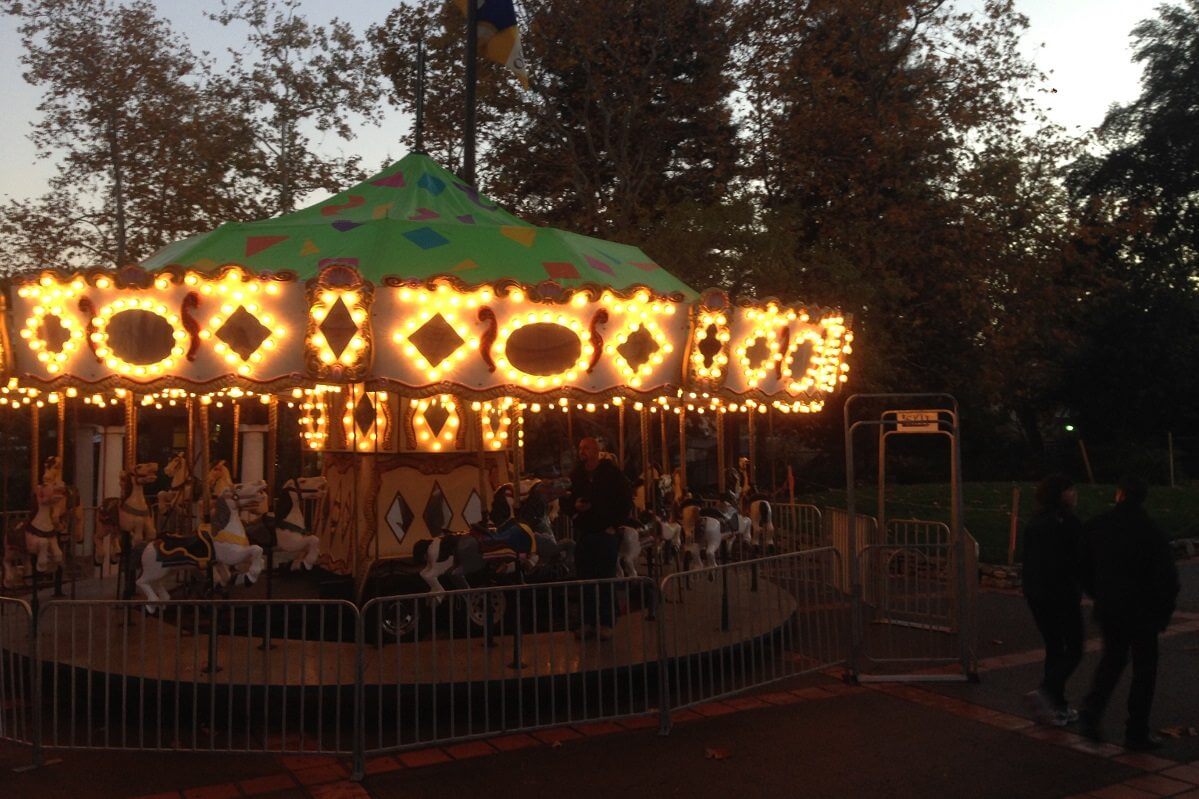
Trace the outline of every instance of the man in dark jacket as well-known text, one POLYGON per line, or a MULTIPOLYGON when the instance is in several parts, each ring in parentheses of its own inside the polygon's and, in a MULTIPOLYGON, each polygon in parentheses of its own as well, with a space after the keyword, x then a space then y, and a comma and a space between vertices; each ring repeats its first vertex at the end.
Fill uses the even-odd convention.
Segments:
POLYGON ((1066 683, 1082 659, 1084 630, 1081 608, 1078 554, 1083 526, 1074 513, 1077 497, 1071 479, 1061 475, 1053 475, 1042 481, 1035 490, 1039 511, 1025 526, 1024 537, 1022 582, 1024 595, 1045 645, 1043 678, 1038 689, 1028 695, 1041 721, 1063 727, 1077 718, 1077 713, 1068 705, 1065 694, 1066 683))
POLYGON ((1179 579, 1166 538, 1142 508, 1148 488, 1140 478, 1124 478, 1118 485, 1115 508, 1086 523, 1081 551, 1083 588, 1094 598, 1095 616, 1103 634, 1103 653, 1080 717, 1082 733, 1099 740, 1104 710, 1131 654, 1132 672, 1125 741, 1126 748, 1142 751, 1158 748, 1161 742, 1149 732, 1149 718, 1155 686, 1158 655, 1158 635, 1169 625, 1179 590, 1179 579))
MULTIPOLYGON (((632 508, 632 485, 613 461, 601 457, 598 441, 589 437, 581 440, 579 446, 579 462, 571 476, 571 491, 566 508, 572 513, 576 542, 575 557, 578 577, 583 580, 612 578, 616 576, 620 542, 615 529, 628 519, 632 508)), ((584 619, 577 636, 582 639, 596 629, 598 637, 604 640, 611 639, 614 613, 610 584, 584 588, 583 606, 584 619)))

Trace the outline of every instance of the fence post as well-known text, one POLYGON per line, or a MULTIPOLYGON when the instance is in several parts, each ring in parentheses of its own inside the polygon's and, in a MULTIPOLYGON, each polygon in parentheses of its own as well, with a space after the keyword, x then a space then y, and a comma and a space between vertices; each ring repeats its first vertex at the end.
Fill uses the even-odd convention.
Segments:
POLYGON ((1017 485, 1012 488, 1012 496, 1010 514, 1009 541, 1007 565, 1012 566, 1014 562, 1014 558, 1017 542, 1019 519, 1020 497, 1020 487, 1017 485))
MULTIPOLYGON (((666 626, 664 618, 657 623, 658 653, 658 693, 659 715, 659 736, 666 736, 671 732, 672 724, 670 706, 669 684, 667 670, 666 635, 666 626)), ((672 579, 672 575, 663 579, 658 587, 659 594, 662 598, 666 595, 667 583, 672 579)))
POLYGON ((42 682, 42 673, 40 661, 40 640, 39 629, 40 625, 39 614, 30 607, 29 624, 30 637, 31 691, 33 724, 32 737, 32 767, 38 768, 44 765, 42 718, 43 709, 41 700, 42 682))
POLYGON ((353 720, 351 779, 355 782, 361 782, 365 775, 365 693, 364 687, 365 675, 365 618, 361 611, 355 608, 355 680, 353 690, 353 707, 352 714, 353 720))
POLYGON ((1176 488, 1173 440, 1172 432, 1167 432, 1168 453, 1169 475, 1169 484, 1171 488, 1176 488))

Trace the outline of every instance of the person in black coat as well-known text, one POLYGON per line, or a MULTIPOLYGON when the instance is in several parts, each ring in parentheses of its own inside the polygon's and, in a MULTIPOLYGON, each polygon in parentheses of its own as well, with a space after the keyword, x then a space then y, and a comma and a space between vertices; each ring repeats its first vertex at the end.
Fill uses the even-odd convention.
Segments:
POLYGON ((1042 481, 1035 490, 1039 511, 1026 525, 1024 535, 1022 584, 1023 592, 1045 646, 1043 678, 1039 687, 1027 696, 1041 721, 1062 727, 1076 719, 1077 713, 1069 706, 1065 694, 1066 683, 1081 661, 1083 650, 1084 626, 1081 610, 1078 553, 1081 538, 1082 524, 1073 512, 1078 499, 1071 480, 1063 475, 1053 475, 1042 481))
POLYGON ((1148 491, 1144 481, 1134 477, 1119 481, 1115 507, 1085 524, 1081 551, 1083 587, 1094 600, 1094 613, 1103 635, 1103 652, 1080 718, 1082 734, 1100 740, 1102 718, 1113 691, 1131 655, 1132 672, 1124 746, 1141 751, 1158 748, 1161 742, 1149 732, 1149 718, 1155 687, 1158 656, 1158 635, 1168 627, 1180 587, 1176 568, 1165 536, 1142 508, 1148 491))
MULTIPOLYGON (((571 476, 571 489, 566 508, 572 513, 576 542, 575 557, 578 577, 583 580, 612 578, 616 576, 620 541, 615 528, 626 522, 632 512, 632 490, 630 482, 613 461, 601 457, 598 441, 589 437, 581 440, 579 446, 579 462, 571 476)), ((603 640, 611 639, 614 613, 610 583, 583 590, 583 622, 576 634, 581 639, 594 631, 603 640)))

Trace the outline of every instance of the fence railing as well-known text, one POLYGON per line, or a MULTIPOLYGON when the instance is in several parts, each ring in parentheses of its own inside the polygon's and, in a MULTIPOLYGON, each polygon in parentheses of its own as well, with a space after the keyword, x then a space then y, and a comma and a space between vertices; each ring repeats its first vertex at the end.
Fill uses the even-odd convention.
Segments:
POLYGON ((658 588, 645 577, 467 589, 447 592, 434 600, 425 595, 373 599, 363 607, 364 692, 363 696, 365 747, 367 754, 584 721, 594 721, 648 713, 657 705, 650 667, 656 661, 658 588))
POLYGON ((830 546, 832 541, 824 525, 822 512, 817 506, 797 503, 772 503, 772 512, 774 516, 775 534, 776 542, 781 552, 791 552, 830 546))
MULTIPOLYGON (((37 613, 20 600, 0 599, 0 737, 34 746, 35 763, 43 748, 213 752, 317 752, 352 755, 360 776, 366 755, 552 726, 655 713, 666 732, 673 711, 778 680, 852 662, 854 633, 852 596, 843 588, 844 556, 835 547, 821 547, 668 575, 658 583, 642 578, 506 585, 372 599, 361 608, 339 600, 171 600, 147 616, 145 603, 129 601, 43 601, 37 613)), ((923 593, 930 578, 939 592, 952 589, 941 574, 914 565, 882 582, 877 610, 899 625, 909 601, 935 613, 943 600, 923 593)), ((853 564, 882 557, 882 545, 865 547, 853 564)))
POLYGON ((662 730, 669 730, 671 710, 712 700, 759 685, 835 666, 845 662, 849 632, 849 597, 835 585, 840 571, 839 554, 830 547, 721 565, 707 569, 669 575, 661 582, 663 605, 659 647, 659 665, 662 730))

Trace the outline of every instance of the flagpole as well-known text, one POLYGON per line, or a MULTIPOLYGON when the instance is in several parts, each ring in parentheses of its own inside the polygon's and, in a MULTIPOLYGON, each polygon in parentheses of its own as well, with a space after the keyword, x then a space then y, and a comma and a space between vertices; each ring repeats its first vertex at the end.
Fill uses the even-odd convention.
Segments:
POLYGON ((471 186, 475 185, 476 92, 477 72, 478 27, 477 22, 477 0, 466 0, 466 21, 467 27, 465 83, 465 111, 463 177, 464 181, 471 186))

